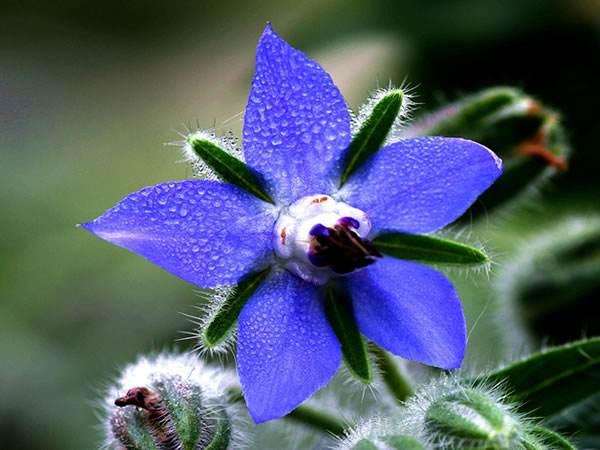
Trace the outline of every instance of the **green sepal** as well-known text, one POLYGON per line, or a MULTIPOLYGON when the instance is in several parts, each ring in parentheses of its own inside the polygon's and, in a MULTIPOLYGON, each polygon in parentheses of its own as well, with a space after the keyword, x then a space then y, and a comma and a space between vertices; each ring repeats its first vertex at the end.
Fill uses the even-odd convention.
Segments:
POLYGON ((201 159, 225 181, 231 183, 240 187, 264 201, 273 204, 274 202, 264 189, 259 179, 253 171, 243 162, 228 153, 210 140, 197 137, 192 135, 189 139, 188 143, 200 159, 201 159))
POLYGON ((225 299, 220 308, 206 327, 202 333, 202 337, 204 344, 207 348, 212 348, 223 342, 233 329, 243 307, 254 292, 271 271, 270 267, 262 271, 251 273, 245 276, 236 287, 231 295, 225 299))
POLYGON ((529 412, 538 417, 547 418, 595 394, 600 390, 600 338, 596 337, 568 344, 540 352, 506 367, 488 374, 475 381, 494 384, 501 383, 511 395, 510 399, 520 405, 519 409, 524 412, 529 412))
POLYGON ((432 263, 463 265, 480 265, 489 262, 488 256, 481 250, 463 243, 428 235, 421 235, 398 233, 385 233, 374 238, 373 243, 378 250, 385 254, 399 259, 432 263))
POLYGON ((231 427, 231 421, 227 414, 222 412, 216 416, 212 418, 213 422, 211 425, 210 429, 213 433, 205 446, 201 447, 204 450, 227 450, 230 444, 232 428, 231 427))
POLYGON ((111 419, 111 427, 114 434, 117 438, 127 449, 138 450, 159 450, 150 431, 147 426, 147 422, 144 416, 144 412, 135 408, 120 408, 115 410, 111 419))
POLYGON ((366 160, 380 149, 384 143, 397 118, 402 106, 404 95, 401 90, 397 89, 385 93, 374 106, 370 114, 363 123, 346 151, 343 170, 340 181, 340 187, 345 183, 352 173, 358 169, 366 160))
POLYGON ((182 450, 195 450, 198 443, 200 441, 204 417, 206 412, 202 404, 202 391, 200 387, 195 385, 185 385, 179 377, 174 378, 168 378, 155 382, 154 386, 157 390, 169 413, 168 417, 175 428, 176 433, 182 446, 182 450))
POLYGON ((333 286, 329 286, 326 290, 325 295, 325 307, 327 318, 340 342, 344 360, 348 368, 352 374, 364 383, 370 383, 372 380, 372 371, 368 355, 367 348, 356 324, 350 299, 347 294, 337 289, 333 286))

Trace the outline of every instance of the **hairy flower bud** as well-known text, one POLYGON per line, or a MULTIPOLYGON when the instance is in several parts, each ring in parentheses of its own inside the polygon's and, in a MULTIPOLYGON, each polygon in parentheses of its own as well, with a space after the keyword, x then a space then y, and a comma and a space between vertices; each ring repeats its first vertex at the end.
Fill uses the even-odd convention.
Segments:
POLYGON ((538 234, 536 238, 523 246, 513 260, 507 263, 497 278, 496 287, 502 299, 501 304, 510 308, 515 319, 522 323, 531 335, 539 340, 548 340, 552 343, 561 343, 579 339, 583 329, 588 336, 600 336, 600 323, 596 320, 597 302, 600 295, 600 216, 582 216, 569 218, 538 234))
POLYGON ((125 368, 116 384, 108 390, 105 405, 106 448, 140 450, 198 449, 224 450, 233 447, 234 432, 232 419, 238 415, 233 413, 233 407, 226 393, 230 383, 224 372, 207 366, 191 355, 164 354, 148 357, 141 357, 132 365, 125 368))
MULTIPOLYGON (((430 448, 449 450, 525 450, 570 449, 574 448, 562 436, 539 425, 531 419, 518 412, 518 405, 507 402, 507 397, 499 386, 490 387, 481 382, 475 384, 464 380, 453 378, 443 378, 424 388, 408 406, 410 416, 418 416, 418 412, 422 411, 421 428, 430 448)), ((411 424, 406 425, 414 426, 414 417, 411 424)))
POLYGON ((560 449, 573 450, 572 445, 560 435, 537 424, 532 420, 517 412, 516 405, 507 403, 505 394, 497 387, 491 388, 481 383, 477 384, 454 377, 442 377, 423 387, 399 410, 389 417, 377 417, 362 421, 338 444, 338 450, 391 450, 395 449, 412 450, 430 449, 435 450, 539 450, 560 449))
POLYGON ((510 449, 517 448, 518 444, 522 437, 521 426, 510 411, 505 406, 490 395, 472 388, 459 389, 433 401, 426 411, 425 416, 425 428, 433 437, 435 443, 453 448, 510 449))

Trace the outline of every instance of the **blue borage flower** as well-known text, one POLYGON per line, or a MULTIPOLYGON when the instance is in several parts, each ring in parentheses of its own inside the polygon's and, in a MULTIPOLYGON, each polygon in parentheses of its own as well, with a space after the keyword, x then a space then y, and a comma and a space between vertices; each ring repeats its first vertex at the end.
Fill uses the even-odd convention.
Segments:
POLYGON ((331 379, 337 370, 342 356, 340 344, 324 313, 323 286, 333 279, 350 293, 356 323, 363 335, 394 354, 432 366, 449 369, 460 367, 465 351, 465 322, 459 299, 451 283, 438 271, 418 264, 382 256, 370 241, 381 232, 429 233, 444 227, 462 214, 501 173, 502 163, 487 147, 462 139, 435 137, 407 139, 384 146, 353 173, 342 188, 338 188, 344 157, 352 138, 350 112, 340 92, 324 69, 280 38, 268 24, 258 44, 255 73, 244 118, 243 149, 246 163, 259 178, 275 204, 268 203, 232 184, 209 180, 187 180, 150 186, 126 197, 102 216, 82 226, 103 239, 137 253, 175 275, 203 289, 235 284, 246 274, 272 265, 272 271, 243 307, 238 322, 237 366, 247 405, 256 423, 284 416, 331 379))

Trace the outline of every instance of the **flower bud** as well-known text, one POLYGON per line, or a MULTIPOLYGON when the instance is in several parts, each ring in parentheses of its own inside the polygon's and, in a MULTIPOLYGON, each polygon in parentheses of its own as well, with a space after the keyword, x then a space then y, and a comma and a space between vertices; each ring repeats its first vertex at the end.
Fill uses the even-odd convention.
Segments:
POLYGON ((600 335, 600 323, 596 320, 597 302, 600 295, 600 216, 584 216, 569 218, 538 234, 535 239, 521 247, 515 258, 507 263, 499 274, 496 283, 496 288, 501 298, 501 304, 510 308, 515 319, 522 324, 532 337, 555 344, 567 342, 581 338, 582 329, 588 337, 600 335))
POLYGON ((507 402, 507 397, 498 386, 490 387, 482 382, 475 383, 455 378, 442 378, 423 388, 408 405, 409 417, 417 416, 417 419, 411 418, 407 426, 414 428, 418 421, 422 420, 423 437, 428 443, 428 448, 450 450, 526 450, 573 449, 570 443, 557 433, 541 426, 531 419, 518 412, 519 405, 507 402), (422 418, 418 417, 422 410, 422 418))
POLYGON ((116 384, 109 389, 105 403, 106 447, 112 449, 158 450, 167 449, 232 449, 235 436, 232 421, 237 415, 231 402, 226 396, 230 383, 223 371, 207 366, 191 355, 163 353, 156 356, 138 358, 137 362, 125 368, 116 384))
POLYGON ((506 407, 486 393, 472 388, 460 389, 445 395, 431 403, 425 414, 425 425, 427 430, 433 437, 434 443, 447 445, 447 448, 516 449, 522 437, 521 426, 506 407))
POLYGON ((478 142, 492 149, 504 162, 504 174, 491 188, 486 191, 464 216, 465 220, 470 220, 482 213, 488 213, 494 209, 520 197, 554 173, 567 170, 567 159, 570 152, 558 114, 516 88, 498 87, 484 90, 437 110, 403 130, 399 137, 405 138, 432 135, 467 138, 478 142))
POLYGON ((393 449, 412 450, 430 449, 435 450, 541 450, 558 449, 573 450, 572 445, 564 438, 555 432, 541 426, 518 412, 518 405, 508 404, 504 393, 498 387, 490 388, 481 382, 477 383, 463 380, 453 376, 448 377, 444 376, 420 388, 399 410, 395 410, 389 417, 377 417, 361 421, 338 445, 337 450, 389 450, 393 449))

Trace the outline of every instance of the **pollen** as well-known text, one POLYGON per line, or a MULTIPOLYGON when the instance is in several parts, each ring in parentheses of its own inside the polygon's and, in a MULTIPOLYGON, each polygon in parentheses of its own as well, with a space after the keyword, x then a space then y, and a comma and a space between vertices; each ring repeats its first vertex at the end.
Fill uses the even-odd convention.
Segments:
POLYGON ((286 245, 286 241, 287 235, 286 227, 283 227, 280 233, 281 243, 282 245, 286 245))
POLYGON ((326 202, 329 198, 328 196, 323 196, 315 198, 314 198, 311 203, 313 204, 317 204, 326 202))

